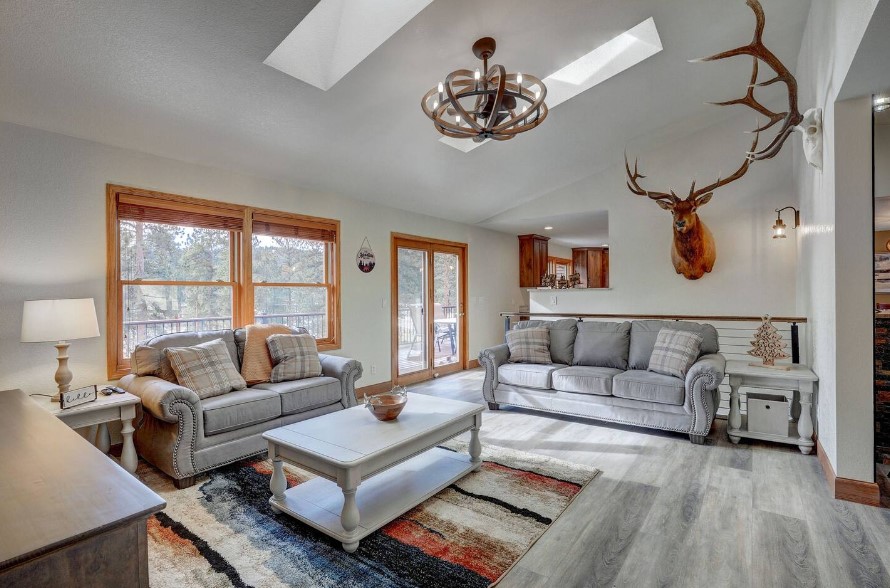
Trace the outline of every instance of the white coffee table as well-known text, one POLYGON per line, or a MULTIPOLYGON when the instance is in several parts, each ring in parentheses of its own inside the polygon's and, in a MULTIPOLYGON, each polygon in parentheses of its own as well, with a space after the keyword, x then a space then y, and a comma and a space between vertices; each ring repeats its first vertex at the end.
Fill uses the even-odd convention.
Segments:
POLYGON ((483 405, 410 393, 408 403, 396 421, 378 422, 364 406, 358 406, 268 431, 263 435, 269 444, 269 458, 273 460, 270 503, 274 511, 285 513, 340 541, 347 552, 352 553, 357 549, 361 539, 438 492, 481 465, 479 434, 483 405), (283 470, 284 461, 320 476, 288 490, 283 470), (471 431, 469 455, 453 452, 436 446, 466 431, 471 431))

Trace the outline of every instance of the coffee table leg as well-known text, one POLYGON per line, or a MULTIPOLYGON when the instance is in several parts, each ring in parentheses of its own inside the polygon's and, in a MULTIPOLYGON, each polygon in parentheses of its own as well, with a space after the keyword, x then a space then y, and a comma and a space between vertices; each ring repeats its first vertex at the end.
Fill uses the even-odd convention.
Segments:
POLYGON ((471 429, 471 437, 469 447, 469 454, 471 458, 471 463, 474 464, 474 471, 478 470, 481 466, 482 461, 481 458, 481 443, 479 439, 479 433, 481 426, 481 420, 477 415, 476 419, 476 423, 471 429))
MULTIPOLYGON (((360 513, 356 501, 356 493, 360 480, 357 472, 353 470, 346 470, 338 481, 343 493, 344 501, 341 513, 341 525, 348 535, 352 534, 356 529, 360 522, 360 513)), ((352 553, 356 551, 359 545, 359 541, 352 542, 343 542, 342 547, 348 553, 352 553)))
MULTIPOLYGON (((277 457, 273 459, 273 472, 270 483, 270 489, 273 495, 273 500, 277 502, 284 503, 285 499, 285 492, 287 488, 287 484, 283 469, 283 463, 281 459, 277 457)), ((280 509, 272 502, 271 507, 274 512, 281 513, 280 509)))

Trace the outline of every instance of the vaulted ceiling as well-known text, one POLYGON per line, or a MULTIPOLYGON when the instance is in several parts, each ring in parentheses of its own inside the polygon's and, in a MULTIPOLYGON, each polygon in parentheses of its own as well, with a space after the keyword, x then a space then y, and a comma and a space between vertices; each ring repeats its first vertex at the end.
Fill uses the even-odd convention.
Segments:
MULTIPOLYGON (((478 222, 620 161, 624 148, 666 128, 701 129, 726 114, 703 102, 741 96, 751 69, 745 58, 719 64, 690 64, 687 60, 749 42, 754 20, 743 0, 487 0, 434 0, 326 92, 262 63, 316 5, 314 0, 221 1, 217 0, 81 0, 77 1, 6 0, 0 4, 0 120, 169 157, 264 176, 301 186, 464 222, 478 222), (509 142, 488 144, 465 154, 444 144, 419 108, 421 95, 452 69, 477 66, 469 48, 478 37, 494 36, 499 46, 493 62, 544 77, 652 16, 665 50, 555 108, 542 126, 509 142)), ((762 0, 767 16, 766 43, 789 67, 794 67, 809 7, 809 0, 762 0)))

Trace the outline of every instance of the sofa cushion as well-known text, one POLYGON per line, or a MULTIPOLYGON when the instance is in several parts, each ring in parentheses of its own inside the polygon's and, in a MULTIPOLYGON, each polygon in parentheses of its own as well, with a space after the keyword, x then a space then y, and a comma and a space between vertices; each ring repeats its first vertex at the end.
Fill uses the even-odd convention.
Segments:
POLYGON ((177 382, 175 374, 163 350, 168 347, 190 347, 217 339, 221 339, 226 343, 227 349, 236 367, 241 365, 234 339, 233 330, 225 329, 224 330, 171 333, 160 335, 139 344, 134 353, 135 362, 132 372, 138 375, 153 375, 172 382, 177 382))
POLYGON ((205 435, 212 435, 275 419, 281 415, 281 403, 279 394, 273 391, 249 389, 233 392, 202 401, 205 435))
POLYGON ((498 379, 499 383, 524 387, 543 389, 552 389, 552 383, 551 374, 556 370, 567 367, 565 364, 508 364, 510 363, 499 366, 498 371, 498 379))
POLYGON ((164 352, 174 371, 179 384, 192 390, 202 399, 225 394, 233 390, 241 390, 246 388, 246 384, 234 364, 226 344, 220 338, 188 347, 165 347, 164 352))
POLYGON ((521 321, 514 326, 514 329, 534 327, 547 327, 550 335, 550 350, 551 360, 555 363, 562 363, 567 365, 571 365, 573 361, 573 351, 578 330, 578 321, 575 319, 560 319, 552 321, 537 320, 521 321))
POLYGON ((612 394, 612 378, 621 373, 620 369, 604 367, 574 366, 561 369, 552 373, 552 387, 558 391, 608 396, 612 394))
POLYGON ((585 321, 578 324, 578 333, 575 343, 573 365, 613 368, 623 370, 628 369, 628 359, 630 340, 631 324, 627 322, 620 323, 610 322, 585 321))
POLYGON ((648 370, 653 372, 685 379, 688 370, 699 356, 702 339, 701 334, 690 331, 677 330, 664 327, 658 334, 650 360, 648 370))
POLYGON ((652 354, 657 336, 660 330, 665 327, 677 330, 692 331, 701 334, 703 339, 700 348, 701 355, 719 352, 718 334, 713 325, 682 321, 637 320, 632 323, 630 340, 629 361, 629 368, 633 370, 648 370, 649 360, 652 354))
POLYGON ((286 415, 298 413, 339 402, 342 398, 340 382, 337 378, 321 376, 292 381, 273 383, 264 383, 255 385, 252 389, 263 390, 274 392, 280 396, 281 404, 281 414, 286 415))
POLYGON ((612 394, 617 397, 671 405, 684 405, 686 393, 684 380, 671 376, 640 370, 630 370, 614 376, 612 384, 612 394))
POLYGON ((513 329, 506 334, 506 340, 510 353, 509 362, 516 363, 545 364, 551 364, 552 360, 549 351, 549 330, 544 327, 529 327, 531 328, 513 329))

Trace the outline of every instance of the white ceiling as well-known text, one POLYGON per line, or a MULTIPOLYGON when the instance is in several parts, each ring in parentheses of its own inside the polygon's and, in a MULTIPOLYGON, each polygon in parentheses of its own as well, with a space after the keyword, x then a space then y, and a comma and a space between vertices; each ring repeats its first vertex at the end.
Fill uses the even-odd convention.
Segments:
MULTIPOLYGON (((312 0, 266 0, 259 2, 204 0, 139 2, 135 0, 81 0, 77 2, 6 0, 0 3, 0 120, 180 159, 265 176, 298 185, 460 221, 475 223, 619 162, 626 144, 639 144, 661 129, 682 126, 693 133, 726 115, 702 102, 741 96, 751 63, 744 58, 718 64, 689 64, 686 60, 749 42, 754 20, 743 0, 552 0, 548 2, 525 0, 437 0, 430 4, 326 92, 262 63, 316 5, 312 0), (446 147, 420 109, 420 97, 449 70, 476 65, 469 46, 480 36, 493 35, 499 44, 494 61, 511 70, 546 76, 649 17, 654 17, 665 50, 559 106, 542 126, 513 140, 465 153, 446 147)), ((809 0, 762 0, 767 16, 766 44, 793 69, 809 7, 809 0)))

